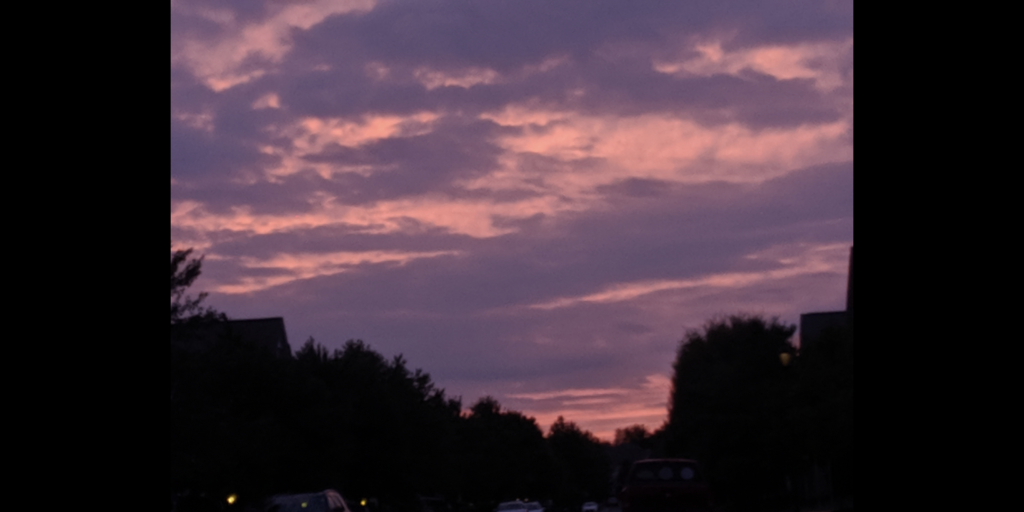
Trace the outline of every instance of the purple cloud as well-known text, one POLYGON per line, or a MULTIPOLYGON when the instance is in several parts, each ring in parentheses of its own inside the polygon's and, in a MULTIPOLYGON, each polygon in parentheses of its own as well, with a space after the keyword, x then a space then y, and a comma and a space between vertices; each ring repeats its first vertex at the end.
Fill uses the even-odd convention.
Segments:
POLYGON ((311 335, 331 349, 351 338, 362 338, 387 356, 401 353, 467 404, 486 393, 547 423, 560 413, 607 438, 615 428, 641 422, 656 428, 672 357, 683 332, 716 314, 749 311, 796 322, 801 312, 842 308, 848 250, 853 241, 852 4, 828 2, 553 2, 530 0, 469 3, 447 0, 399 1, 207 2, 184 0, 172 2, 171 115, 171 228, 174 241, 208 255, 198 287, 211 292, 208 302, 235 317, 283 316, 294 347, 311 335))

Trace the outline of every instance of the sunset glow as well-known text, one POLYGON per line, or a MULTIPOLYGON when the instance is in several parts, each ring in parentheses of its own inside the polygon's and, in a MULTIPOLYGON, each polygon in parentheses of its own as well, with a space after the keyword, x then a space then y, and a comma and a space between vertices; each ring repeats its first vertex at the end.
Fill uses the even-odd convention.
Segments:
POLYGON ((592 2, 478 3, 369 0, 216 3, 171 1, 171 236, 176 248, 191 247, 206 258, 195 290, 210 292, 208 303, 234 318, 283 317, 292 349, 311 336, 331 350, 359 338, 389 358, 400 353, 467 409, 485 395, 534 418, 545 430, 561 415, 609 441, 616 429, 642 423, 652 430, 666 421, 674 359, 684 333, 716 315, 744 312, 774 316, 794 325, 802 312, 836 310, 844 301, 849 248, 853 243, 853 3, 786 3, 769 15, 746 1, 702 6, 686 2, 643 5, 592 2))

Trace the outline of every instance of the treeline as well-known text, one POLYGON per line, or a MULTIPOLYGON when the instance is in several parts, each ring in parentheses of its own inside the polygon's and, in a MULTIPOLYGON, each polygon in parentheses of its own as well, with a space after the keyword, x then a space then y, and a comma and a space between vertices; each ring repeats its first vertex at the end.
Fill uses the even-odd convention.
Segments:
POLYGON ((498 501, 525 499, 555 503, 556 508, 577 509, 581 501, 605 499, 609 493, 607 447, 587 431, 560 417, 545 436, 534 419, 504 408, 494 399, 486 396, 464 411, 460 398, 447 397, 421 369, 411 370, 401 355, 388 360, 359 339, 331 352, 310 338, 297 352, 285 356, 222 329, 208 328, 226 320, 225 315, 202 305, 205 293, 194 298, 184 293, 200 275, 202 258, 191 258, 191 249, 172 251, 171 264, 171 445, 170 450, 172 503, 184 503, 177 497, 207 497, 193 502, 224 508, 227 496, 234 496, 233 509, 253 509, 268 495, 336 489, 351 500, 366 501, 369 509, 410 511, 421 510, 418 497, 437 497, 461 510, 492 510, 498 501))
POLYGON ((791 341, 796 327, 755 316, 735 315, 711 320, 702 329, 690 331, 681 342, 675 363, 668 421, 653 432, 639 424, 616 431, 615 445, 634 447, 620 456, 619 474, 627 469, 629 457, 681 457, 699 460, 707 472, 722 510, 785 510, 851 507, 854 494, 853 365, 853 324, 826 329, 815 340, 805 340, 798 351, 791 341))
POLYGON ((410 370, 401 355, 388 360, 357 339, 332 352, 310 339, 292 355, 284 357, 230 335, 198 351, 172 339, 226 318, 183 294, 199 274, 199 260, 188 261, 189 250, 172 254, 171 279, 171 496, 202 493, 212 496, 238 495, 234 508, 244 508, 271 494, 336 488, 349 499, 366 499, 379 510, 419 511, 417 496, 440 497, 460 510, 490 511, 498 501, 517 499, 551 501, 554 510, 577 510, 582 501, 602 501, 617 492, 609 476, 623 477, 631 460, 652 457, 684 457, 698 460, 705 467, 722 510, 777 510, 853 501, 854 489, 853 376, 853 324, 830 329, 796 349, 791 341, 796 327, 759 317, 738 315, 711 320, 701 329, 687 332, 677 352, 667 421, 653 432, 640 424, 618 430, 612 446, 561 417, 545 435, 534 419, 504 408, 494 399, 486 396, 464 411, 460 398, 447 397, 422 370, 410 370))
POLYGON ((560 417, 545 436, 534 419, 503 408, 491 397, 482 398, 464 413, 459 399, 447 397, 422 370, 410 370, 401 355, 388 360, 361 341, 351 341, 331 353, 310 338, 291 358, 283 358, 237 338, 227 338, 200 352, 172 348, 171 383, 171 493, 200 492, 218 496, 238 495, 238 507, 276 493, 305 492, 334 487, 353 500, 374 499, 385 510, 417 510, 417 496, 437 496, 465 510, 492 510, 497 501, 516 499, 547 500, 575 509, 580 501, 605 499, 609 492, 606 447, 592 435, 560 417))

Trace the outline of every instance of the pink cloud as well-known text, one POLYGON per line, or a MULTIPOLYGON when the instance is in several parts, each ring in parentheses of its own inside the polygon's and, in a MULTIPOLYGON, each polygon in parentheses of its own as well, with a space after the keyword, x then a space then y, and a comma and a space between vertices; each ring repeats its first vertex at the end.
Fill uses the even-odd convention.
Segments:
POLYGON ((537 419, 538 423, 545 430, 561 416, 576 423, 606 442, 614 439, 614 429, 636 424, 644 424, 653 429, 658 427, 667 417, 666 406, 671 383, 667 376, 660 374, 647 375, 641 384, 632 388, 582 389, 570 389, 536 393, 511 394, 507 397, 522 400, 522 412, 537 419), (543 404, 531 405, 531 402, 547 402, 543 404))
POLYGON ((203 4, 197 7, 178 2, 172 2, 172 10, 202 18, 219 25, 222 31, 214 41, 189 37, 184 34, 178 34, 172 39, 171 63, 187 66, 214 91, 220 92, 264 75, 270 70, 262 68, 252 69, 243 65, 251 55, 259 55, 271 62, 280 62, 292 46, 287 34, 293 29, 307 29, 331 15, 357 11, 369 11, 376 5, 376 0, 314 0, 300 3, 272 2, 268 4, 273 12, 267 19, 252 22, 241 20, 229 9, 203 4))

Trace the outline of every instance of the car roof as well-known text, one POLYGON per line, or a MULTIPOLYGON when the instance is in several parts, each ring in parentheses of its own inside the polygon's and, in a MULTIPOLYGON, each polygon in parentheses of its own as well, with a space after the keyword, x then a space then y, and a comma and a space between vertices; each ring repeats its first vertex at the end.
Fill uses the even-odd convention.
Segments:
POLYGON ((277 505, 281 511, 302 510, 316 510, 324 506, 328 510, 332 510, 337 507, 347 510, 347 507, 340 493, 332 489, 319 492, 295 494, 286 494, 273 496, 268 500, 270 505, 277 505), (309 508, 306 504, 313 505, 309 508))
POLYGON ((634 462, 635 464, 644 463, 652 463, 675 462, 679 462, 698 463, 697 461, 692 459, 676 458, 658 458, 656 459, 646 459, 638 460, 634 462))

